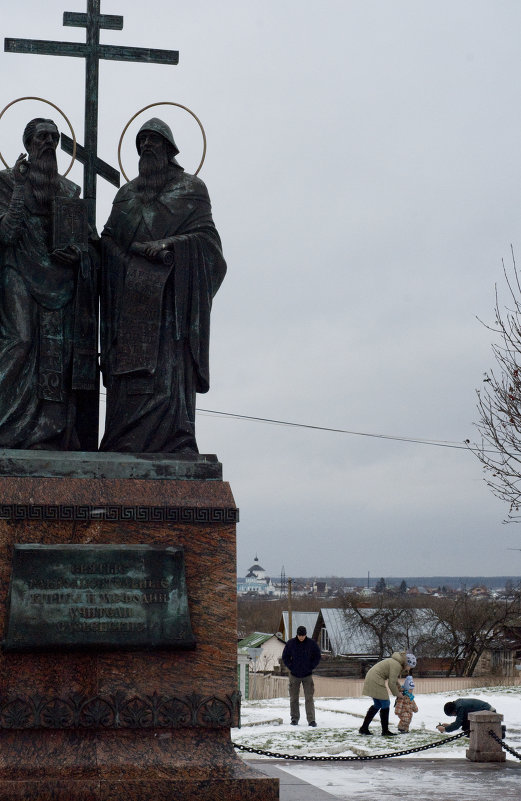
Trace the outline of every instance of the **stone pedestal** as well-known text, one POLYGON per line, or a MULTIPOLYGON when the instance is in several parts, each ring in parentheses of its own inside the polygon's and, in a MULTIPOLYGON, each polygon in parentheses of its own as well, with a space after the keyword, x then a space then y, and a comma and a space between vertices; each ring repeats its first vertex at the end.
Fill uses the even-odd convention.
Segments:
POLYGON ((112 455, 83 454, 79 478, 65 455, 49 455, 36 468, 29 453, 2 452, 0 466, 0 636, 5 637, 7 599, 14 544, 84 544, 183 546, 189 609, 196 649, 93 650, 2 652, 0 656, 0 801, 163 801, 221 801, 276 801, 279 784, 247 766, 236 754, 230 739, 230 727, 237 724, 239 706, 237 682, 236 625, 235 527, 237 512, 229 485, 216 476, 216 459, 208 461, 209 480, 189 459, 185 466, 154 465, 148 458, 142 470, 138 459, 118 474, 112 455))
POLYGON ((490 736, 489 731, 492 730, 501 740, 502 732, 502 728, 501 723, 503 719, 503 715, 489 711, 480 711, 469 714, 470 730, 470 740, 469 747, 466 752, 466 758, 472 761, 479 762, 503 762, 507 759, 505 752, 500 744, 490 736))

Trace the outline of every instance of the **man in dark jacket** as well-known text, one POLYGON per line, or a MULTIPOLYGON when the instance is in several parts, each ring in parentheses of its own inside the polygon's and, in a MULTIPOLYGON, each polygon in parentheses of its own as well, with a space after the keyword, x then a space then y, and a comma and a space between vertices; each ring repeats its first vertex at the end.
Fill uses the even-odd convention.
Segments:
POLYGON ((444 713, 448 716, 456 716, 456 720, 449 724, 438 724, 437 728, 440 733, 449 733, 455 731, 461 727, 467 734, 470 732, 470 723, 467 716, 471 713, 482 711, 497 711, 491 705, 478 699, 470 698, 464 698, 449 702, 444 705, 444 713))
POLYGON ((320 648, 314 640, 306 637, 307 633, 305 626, 298 626, 297 631, 297 636, 291 639, 286 644, 282 656, 282 660, 290 672, 289 681, 291 725, 298 725, 300 715, 299 700, 300 685, 302 684, 305 698, 305 707, 308 726, 316 727, 314 702, 313 698, 314 688, 312 673, 319 663, 321 656, 320 648))

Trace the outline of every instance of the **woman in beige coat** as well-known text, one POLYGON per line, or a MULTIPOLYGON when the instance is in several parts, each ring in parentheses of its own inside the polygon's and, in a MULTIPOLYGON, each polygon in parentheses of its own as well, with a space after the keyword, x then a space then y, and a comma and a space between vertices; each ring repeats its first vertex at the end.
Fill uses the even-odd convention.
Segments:
POLYGON ((365 678, 362 694, 372 697, 373 703, 366 715, 359 733, 365 735, 373 734, 369 729, 369 725, 379 710, 382 728, 382 734, 386 736, 396 736, 395 732, 390 731, 388 727, 390 706, 389 696, 386 685, 386 681, 393 696, 398 696, 401 688, 397 681, 401 673, 416 666, 416 659, 414 655, 406 652, 395 652, 392 656, 377 663, 369 670, 365 678))

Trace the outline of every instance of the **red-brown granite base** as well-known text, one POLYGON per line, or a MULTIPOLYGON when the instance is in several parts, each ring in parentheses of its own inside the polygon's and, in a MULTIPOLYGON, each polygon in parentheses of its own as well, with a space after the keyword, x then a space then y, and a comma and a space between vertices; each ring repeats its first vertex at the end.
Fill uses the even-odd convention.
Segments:
POLYGON ((193 651, 151 650, 0 653, 0 801, 164 801, 221 801, 276 801, 279 781, 265 777, 241 761, 231 744, 230 727, 237 724, 235 503, 228 484, 221 481, 0 477, 0 596, 0 637, 4 637, 7 599, 13 547, 15 543, 64 544, 122 544, 179 545, 184 548, 188 599, 192 628, 197 644, 193 651))
POLYGON ((163 801, 200 799, 211 801, 275 801, 279 798, 277 782, 259 774, 236 756, 228 733, 186 730, 179 732, 156 730, 141 731, 81 732, 73 731, 3 732, 0 753, 0 801, 106 801, 163 801))

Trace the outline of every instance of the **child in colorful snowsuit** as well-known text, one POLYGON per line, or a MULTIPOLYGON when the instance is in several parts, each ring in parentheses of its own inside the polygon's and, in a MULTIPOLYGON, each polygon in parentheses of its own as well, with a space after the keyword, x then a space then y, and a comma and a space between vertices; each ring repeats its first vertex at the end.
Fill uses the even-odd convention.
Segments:
POLYGON ((415 685, 412 676, 407 676, 402 687, 401 693, 398 697, 395 704, 395 714, 399 717, 398 730, 401 733, 408 733, 409 727, 413 713, 418 713, 418 708, 414 699, 413 690, 415 685))

